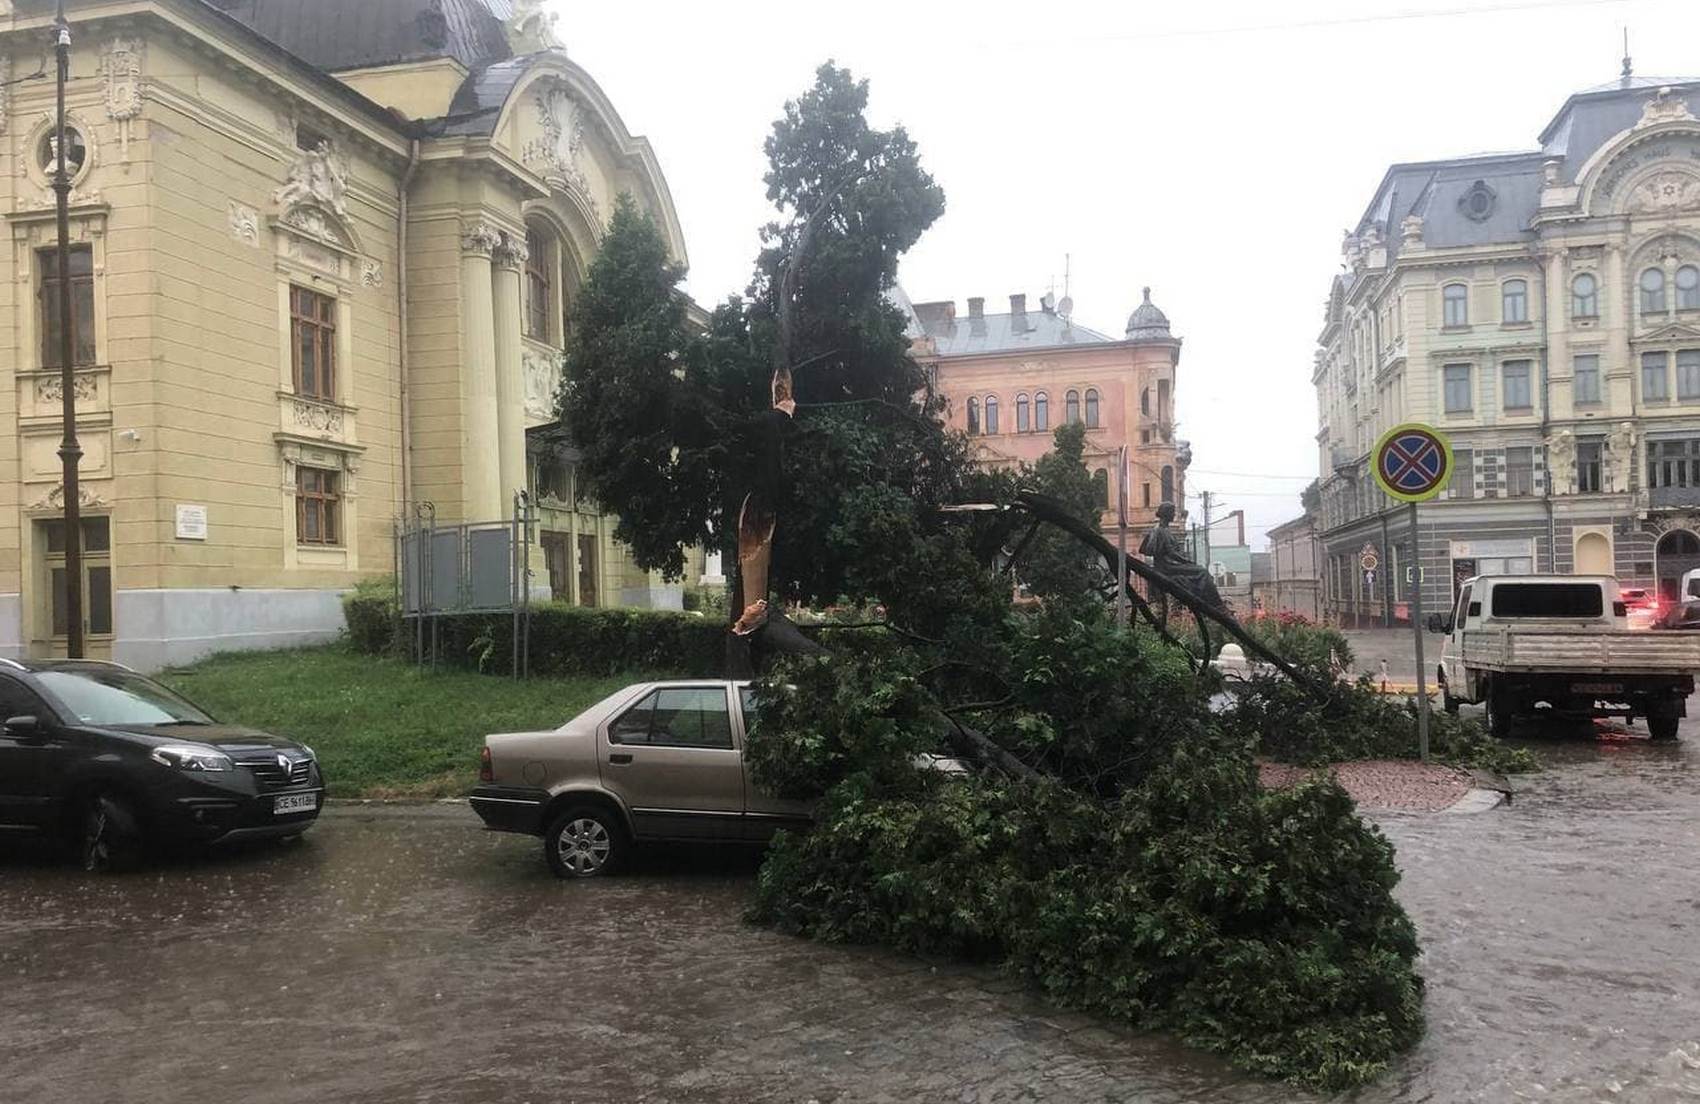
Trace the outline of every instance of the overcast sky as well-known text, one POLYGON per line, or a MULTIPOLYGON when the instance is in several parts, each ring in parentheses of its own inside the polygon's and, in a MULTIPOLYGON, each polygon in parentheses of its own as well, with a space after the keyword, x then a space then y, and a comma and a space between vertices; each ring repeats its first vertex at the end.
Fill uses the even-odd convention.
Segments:
POLYGON ((1219 0, 1216 4, 958 2, 954 0, 584 4, 555 0, 562 42, 608 93, 630 129, 651 139, 676 202, 690 254, 689 292, 707 305, 747 285, 759 226, 773 215, 764 198, 762 141, 785 101, 808 87, 817 64, 830 57, 870 80, 874 124, 906 126, 947 196, 947 212, 903 262, 899 280, 916 301, 986 296, 989 310, 1013 292, 1060 291, 1068 254, 1078 321, 1119 337, 1146 283, 1185 343, 1176 384, 1180 431, 1195 447, 1189 494, 1213 490, 1224 510, 1245 509, 1258 549, 1265 529, 1300 513, 1297 493, 1316 472, 1316 405, 1309 375, 1330 277, 1339 269, 1341 232, 1360 217, 1388 163, 1528 147, 1570 93, 1617 77, 1626 25, 1638 75, 1700 75, 1700 4, 1692 0, 1299 0, 1281 4, 1219 0))

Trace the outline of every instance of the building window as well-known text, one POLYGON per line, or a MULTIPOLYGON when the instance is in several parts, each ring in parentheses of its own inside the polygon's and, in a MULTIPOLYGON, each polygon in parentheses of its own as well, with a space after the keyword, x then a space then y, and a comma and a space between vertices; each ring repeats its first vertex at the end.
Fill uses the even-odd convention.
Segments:
POLYGON ((1596 278, 1591 273, 1583 273, 1576 276, 1572 283, 1572 317, 1579 319, 1592 319, 1598 317, 1598 286, 1596 278))
POLYGON ((1471 366, 1467 364, 1455 364, 1444 367, 1444 411, 1450 414, 1471 412, 1472 408, 1471 366))
MULTIPOLYGON (((110 635, 113 631, 110 519, 102 516, 85 517, 80 520, 85 631, 94 636, 110 635)), ((39 522, 45 537, 45 558, 50 577, 52 635, 59 638, 68 635, 69 605, 67 592, 66 529, 64 518, 39 522)))
POLYGON ((1597 493, 1601 490, 1603 469, 1603 443, 1598 439, 1583 439, 1577 443, 1577 492, 1582 493, 1597 493))
POLYGON ((1652 488, 1687 487, 1700 487, 1700 439, 1679 439, 1681 440, 1649 441, 1647 445, 1648 485, 1652 488))
POLYGON ((1109 483, 1107 469, 1099 468, 1093 472, 1093 481, 1099 510, 1107 510, 1109 506, 1109 483))
POLYGON ((1140 444, 1147 445, 1152 442, 1152 431, 1149 429, 1142 429, 1140 432, 1140 444))
POLYGON ((1016 400, 1016 432, 1028 432, 1030 428, 1030 402, 1027 393, 1019 393, 1016 400))
POLYGON ((1642 353, 1642 401, 1665 401, 1669 398, 1668 381, 1668 353, 1660 351, 1642 353))
MULTIPOLYGON (((68 254, 68 280, 71 298, 73 366, 94 365, 96 357, 92 247, 88 245, 72 245, 68 254)), ((38 250, 39 269, 42 275, 39 300, 42 312, 40 331, 43 337, 41 365, 48 368, 63 367, 61 357, 60 296, 67 281, 60 279, 57 248, 38 250)))
POLYGON ((971 396, 967 401, 967 432, 971 435, 977 435, 980 431, 979 402, 977 398, 971 396))
POLYGON ((1518 447, 1505 449, 1505 493, 1507 497, 1529 496, 1533 494, 1533 447, 1518 447))
POLYGON ((1049 426, 1048 403, 1048 397, 1046 392, 1040 391, 1036 393, 1034 402, 1035 430, 1042 432, 1048 431, 1049 426))
POLYGON ((1141 390, 1140 405, 1142 416, 1149 416, 1151 412, 1150 407, 1150 388, 1145 388, 1141 390))
POLYGON ((1531 379, 1531 362, 1527 360, 1505 362, 1502 369, 1503 383, 1503 406, 1508 411, 1528 410, 1532 408, 1531 379))
POLYGON ((1469 499, 1474 497, 1474 470, 1472 449, 1453 448, 1453 466, 1449 483, 1449 497, 1453 499, 1469 499))
POLYGON ((1504 323, 1523 323, 1528 321, 1528 306, 1527 283, 1522 278, 1506 281, 1502 287, 1502 314, 1504 323))
POLYGON ((337 472, 298 465, 297 470, 297 540, 303 544, 335 545, 341 543, 340 530, 340 497, 337 490, 337 472))
POLYGON ((1573 401, 1577 404, 1593 404, 1601 402, 1601 387, 1598 355, 1577 355, 1573 362, 1573 401))
POLYGON ((996 396, 987 396, 984 407, 985 421, 985 432, 990 435, 999 434, 999 405, 996 396))
POLYGON ((1098 428, 1100 424, 1099 415, 1099 392, 1095 389, 1088 389, 1085 396, 1085 423, 1088 428, 1098 428))
POLYGON ((1175 500, 1174 475, 1172 466, 1164 466, 1161 470, 1160 477, 1161 499, 1163 503, 1173 504, 1175 500))
POLYGON ((1080 422, 1080 400, 1079 391, 1069 390, 1065 396, 1065 423, 1072 424, 1080 422))
POLYGON ((549 322, 551 311, 551 277, 549 240, 541 231, 528 227, 526 235, 527 259, 525 263, 525 336, 541 342, 549 341, 549 322))
POLYGON ((1681 400, 1700 399, 1700 350, 1683 350, 1676 353, 1677 397, 1681 400))
POLYGON ((1675 280, 1677 306, 1679 310, 1700 309, 1700 267, 1692 266, 1685 266, 1678 269, 1675 280))
POLYGON ((1152 504, 1151 484, 1148 482, 1143 482, 1141 488, 1141 501, 1142 507, 1149 508, 1152 504))
POLYGON ((1447 328, 1464 327, 1468 323, 1467 287, 1463 284, 1449 284, 1443 288, 1443 325, 1447 328))
POLYGON ((300 396, 334 401, 336 394, 336 344, 335 317, 336 301, 332 298, 299 286, 290 286, 293 376, 295 391, 300 396))
POLYGON ((1660 268, 1649 268, 1642 273, 1639 283, 1640 291, 1640 308, 1643 313, 1664 313, 1666 308, 1665 274, 1660 268))

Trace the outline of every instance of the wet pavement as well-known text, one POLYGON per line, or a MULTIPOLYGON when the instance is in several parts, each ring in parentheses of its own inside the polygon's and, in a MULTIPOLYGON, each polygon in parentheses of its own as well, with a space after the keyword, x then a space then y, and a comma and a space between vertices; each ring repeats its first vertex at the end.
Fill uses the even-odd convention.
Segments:
MULTIPOLYGON (((1054 1011, 992 972, 929 964, 885 951, 812 945, 742 923, 756 860, 744 851, 688 851, 652 856, 626 877, 568 885, 549 876, 534 840, 478 832, 464 807, 402 810, 332 809, 303 843, 165 863, 126 878, 91 879, 33 850, 0 843, 0 1102, 33 1102, 700 1101, 1280 1101, 1305 1099, 1166 1042, 1054 1011)), ((1685 723, 1686 743, 1547 739, 1536 745, 1551 765, 1505 808, 1474 816, 1378 814, 1406 874, 1399 893, 1419 925, 1426 951, 1428 1038, 1382 1081, 1350 1098, 1363 1103, 1700 1101, 1700 725, 1685 723)))

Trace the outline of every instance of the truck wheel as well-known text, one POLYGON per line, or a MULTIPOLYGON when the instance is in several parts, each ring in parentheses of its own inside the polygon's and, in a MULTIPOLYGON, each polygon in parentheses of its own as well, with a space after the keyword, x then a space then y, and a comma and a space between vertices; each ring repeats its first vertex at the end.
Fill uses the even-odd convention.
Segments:
POLYGON ((1452 715, 1457 715, 1460 710, 1460 702, 1452 696, 1446 688, 1442 686, 1442 705, 1445 712, 1452 715))
POLYGON ((1504 739, 1510 736, 1512 724, 1509 695, 1494 687, 1490 687, 1486 697, 1487 722, 1490 735, 1497 739, 1504 739))
POLYGON ((597 877, 612 872, 624 858, 627 846, 623 828, 608 810, 596 805, 571 806, 553 821, 544 837, 545 855, 551 869, 559 878, 568 879, 597 877))
POLYGON ((1673 713, 1662 712, 1645 717, 1652 741, 1670 741, 1676 739, 1680 719, 1673 713))

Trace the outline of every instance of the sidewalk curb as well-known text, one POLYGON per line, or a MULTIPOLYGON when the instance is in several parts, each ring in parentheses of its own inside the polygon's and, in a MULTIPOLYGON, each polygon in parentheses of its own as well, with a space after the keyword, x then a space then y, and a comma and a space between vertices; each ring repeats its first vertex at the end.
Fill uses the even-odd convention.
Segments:
POLYGON ((373 810, 380 809, 392 809, 405 810, 439 806, 447 806, 451 807, 468 805, 468 798, 333 798, 324 799, 321 808, 336 808, 344 810, 363 809, 373 810))
POLYGON ((1473 788, 1452 805, 1438 811, 1443 815, 1465 815, 1489 811, 1505 803, 1507 799, 1505 794, 1499 791, 1479 788, 1473 788))

